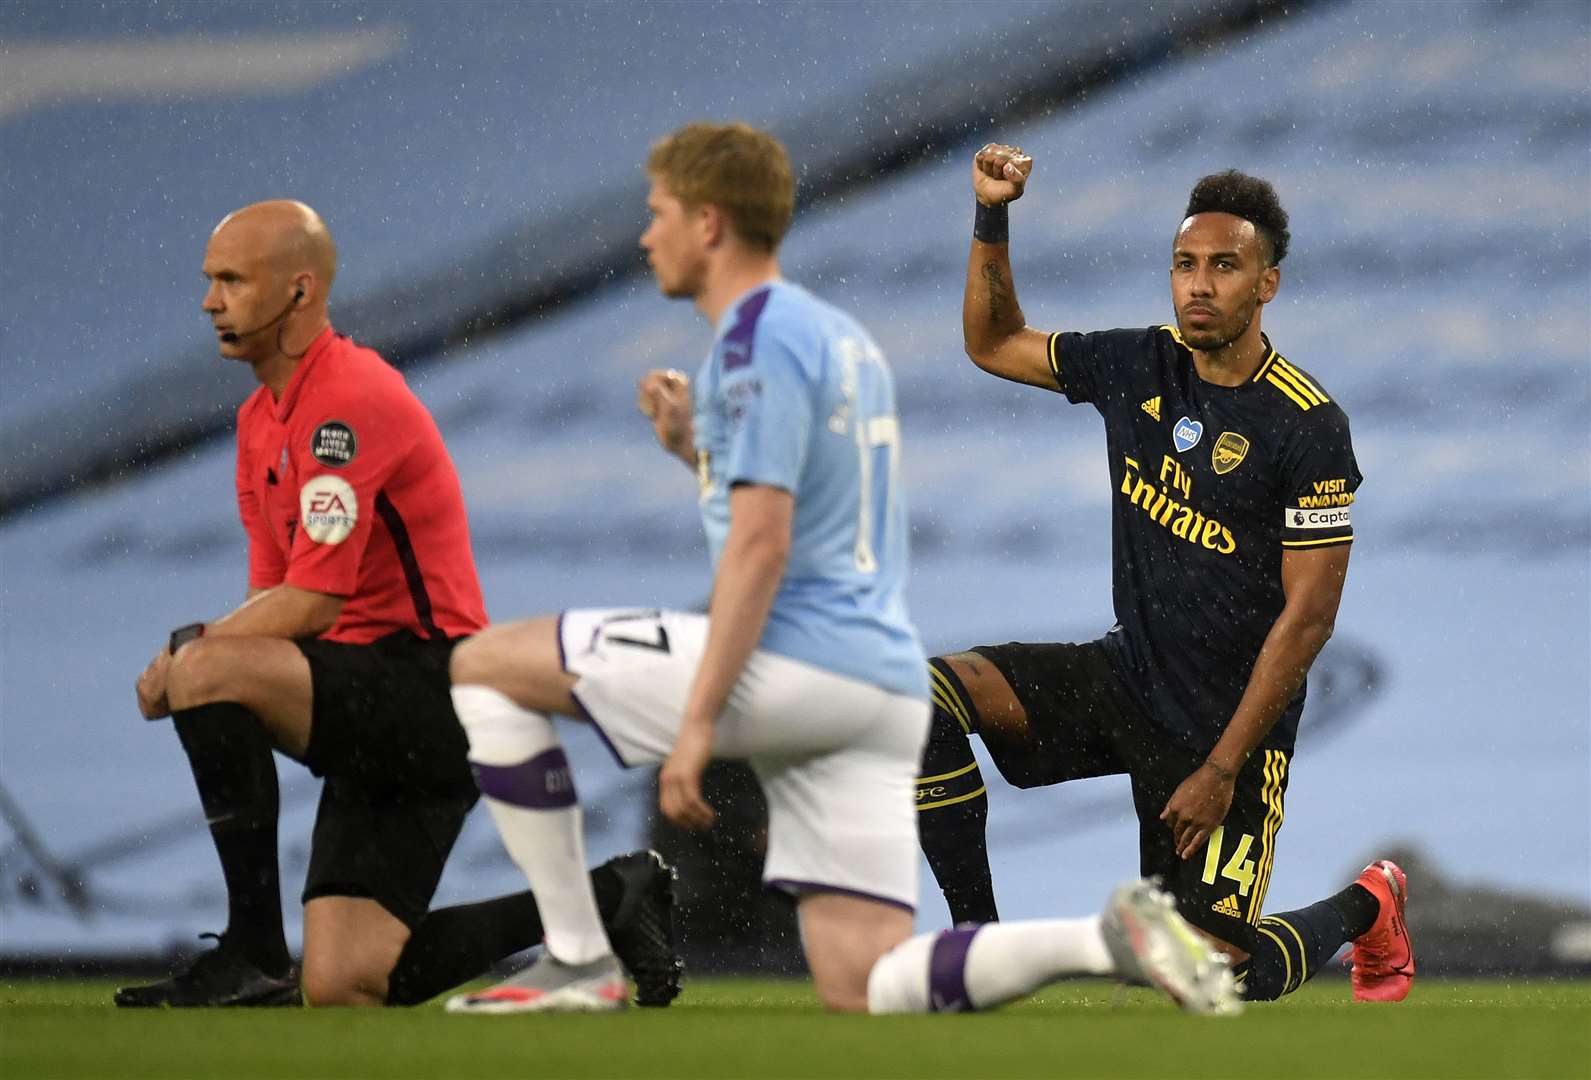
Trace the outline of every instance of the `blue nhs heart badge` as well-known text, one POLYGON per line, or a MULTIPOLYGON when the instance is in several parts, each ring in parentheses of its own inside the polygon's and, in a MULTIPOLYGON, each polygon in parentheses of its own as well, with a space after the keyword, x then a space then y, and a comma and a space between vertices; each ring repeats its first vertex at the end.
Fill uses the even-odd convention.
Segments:
POLYGON ((1184 416, 1177 421, 1173 431, 1173 441, 1178 452, 1186 452, 1198 444, 1202 436, 1204 426, 1201 421, 1196 421, 1184 416))

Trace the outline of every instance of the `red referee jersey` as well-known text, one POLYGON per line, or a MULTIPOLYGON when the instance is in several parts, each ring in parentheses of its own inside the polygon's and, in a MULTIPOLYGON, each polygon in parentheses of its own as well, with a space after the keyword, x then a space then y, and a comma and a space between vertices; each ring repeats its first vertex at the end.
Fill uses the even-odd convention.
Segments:
POLYGON ((425 638, 454 637, 479 631, 487 621, 473 558, 460 482, 433 419, 396 371, 377 354, 327 329, 314 341, 278 400, 262 385, 239 409, 236 483, 241 516, 250 541, 250 587, 263 589, 283 584, 346 598, 339 618, 323 639, 364 644, 405 628, 425 638))

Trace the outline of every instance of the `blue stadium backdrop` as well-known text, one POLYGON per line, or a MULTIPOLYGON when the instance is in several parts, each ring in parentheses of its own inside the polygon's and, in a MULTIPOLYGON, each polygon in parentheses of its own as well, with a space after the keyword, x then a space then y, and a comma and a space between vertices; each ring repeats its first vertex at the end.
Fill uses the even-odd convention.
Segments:
MULTIPOLYGON (((7 162, 0 230, 0 411, 7 489, 50 492, 11 504, 0 529, 0 955, 124 954, 186 942, 224 917, 219 879, 175 738, 137 717, 131 683, 167 627, 223 611, 242 595, 243 555, 224 433, 89 488, 51 470, 86 446, 135 458, 140 436, 191 412, 213 431, 249 387, 247 373, 217 368, 198 309, 202 239, 222 212, 258 197, 297 194, 323 211, 343 247, 338 323, 414 347, 409 378, 441 423, 464 478, 490 613, 498 619, 582 603, 699 604, 709 583, 689 474, 657 451, 632 405, 634 378, 651 365, 694 367, 709 337, 692 310, 660 300, 630 254, 642 221, 637 166, 651 137, 696 115, 740 117, 788 132, 813 198, 786 243, 786 273, 861 315, 896 365, 917 561, 909 599, 931 650, 1007 639, 1088 638, 1109 626, 1108 499, 1100 425, 1092 412, 982 376, 960 355, 959 297, 971 217, 967 161, 983 140, 1016 142, 1038 159, 1028 196, 1013 209, 1013 256, 1024 308, 1036 326, 1085 329, 1167 322, 1166 248, 1192 180, 1231 165, 1272 178, 1293 216, 1294 246, 1265 326, 1279 349, 1318 376, 1350 413, 1363 473, 1352 573, 1306 720, 1270 896, 1283 907, 1324 894, 1389 845, 1417 848, 1455 879, 1591 905, 1591 168, 1591 17, 1580 3, 1209 4, 1187 7, 1182 26, 1101 16, 1097 5, 862 5, 839 34, 821 7, 555 8, 535 27, 517 6, 480 5, 462 22, 429 5, 243 5, 206 27, 176 5, 127 5, 87 18, 56 5, 9 5, 0 16, 0 154, 7 162), (1006 104, 967 72, 979 50, 1030 39, 1100 50, 1119 32, 1137 57, 1068 97, 1006 104), (476 310, 505 310, 492 256, 526 289, 571 249, 608 268, 492 334, 454 333, 476 310), (867 161, 870 146, 889 147, 863 182, 835 183, 836 160, 867 161), (904 124, 933 133, 910 155, 890 141, 904 124), (1198 47, 1159 49, 1164 34, 1198 36, 1198 47), (527 251, 509 240, 562 238, 527 251)), ((1137 860, 1125 787, 1112 779, 1018 793, 993 780, 991 837, 1002 909, 1012 916, 1091 911, 1137 860)), ((595 857, 637 845, 645 830, 649 778, 616 773, 592 738, 570 737, 595 857)), ((477 813, 443 882, 447 901, 517 887, 489 823, 477 813)), ((282 848, 290 903, 304 862, 314 787, 300 769, 285 767, 282 848)), ((919 923, 946 918, 929 884, 919 923)))

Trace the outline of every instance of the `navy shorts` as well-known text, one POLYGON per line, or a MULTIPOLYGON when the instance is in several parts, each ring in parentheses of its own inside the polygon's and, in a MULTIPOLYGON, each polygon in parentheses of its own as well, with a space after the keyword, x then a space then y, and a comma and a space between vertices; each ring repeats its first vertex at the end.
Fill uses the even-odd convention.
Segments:
POLYGON ((985 745, 1001 774, 1018 787, 1033 787, 1093 776, 1127 774, 1139 825, 1140 873, 1159 877, 1177 899, 1180 912, 1190 923, 1248 952, 1254 951, 1262 905, 1273 865, 1276 837, 1282 822, 1290 754, 1280 750, 1259 749, 1238 773, 1229 814, 1201 851, 1184 861, 1176 855, 1172 832, 1159 816, 1176 788, 1202 764, 1206 754, 1187 747, 1143 715, 1100 643, 1012 643, 969 650, 993 663, 1010 685, 1028 717, 1027 743, 985 739, 985 745))

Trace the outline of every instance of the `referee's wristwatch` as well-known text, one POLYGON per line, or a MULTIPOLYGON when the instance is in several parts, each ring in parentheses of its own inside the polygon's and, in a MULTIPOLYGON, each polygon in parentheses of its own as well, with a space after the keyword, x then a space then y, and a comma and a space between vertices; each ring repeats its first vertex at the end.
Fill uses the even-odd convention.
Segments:
POLYGON ((168 650, 173 655, 183 645, 205 635, 206 625, 202 622, 197 622, 184 625, 172 630, 169 637, 168 650))

